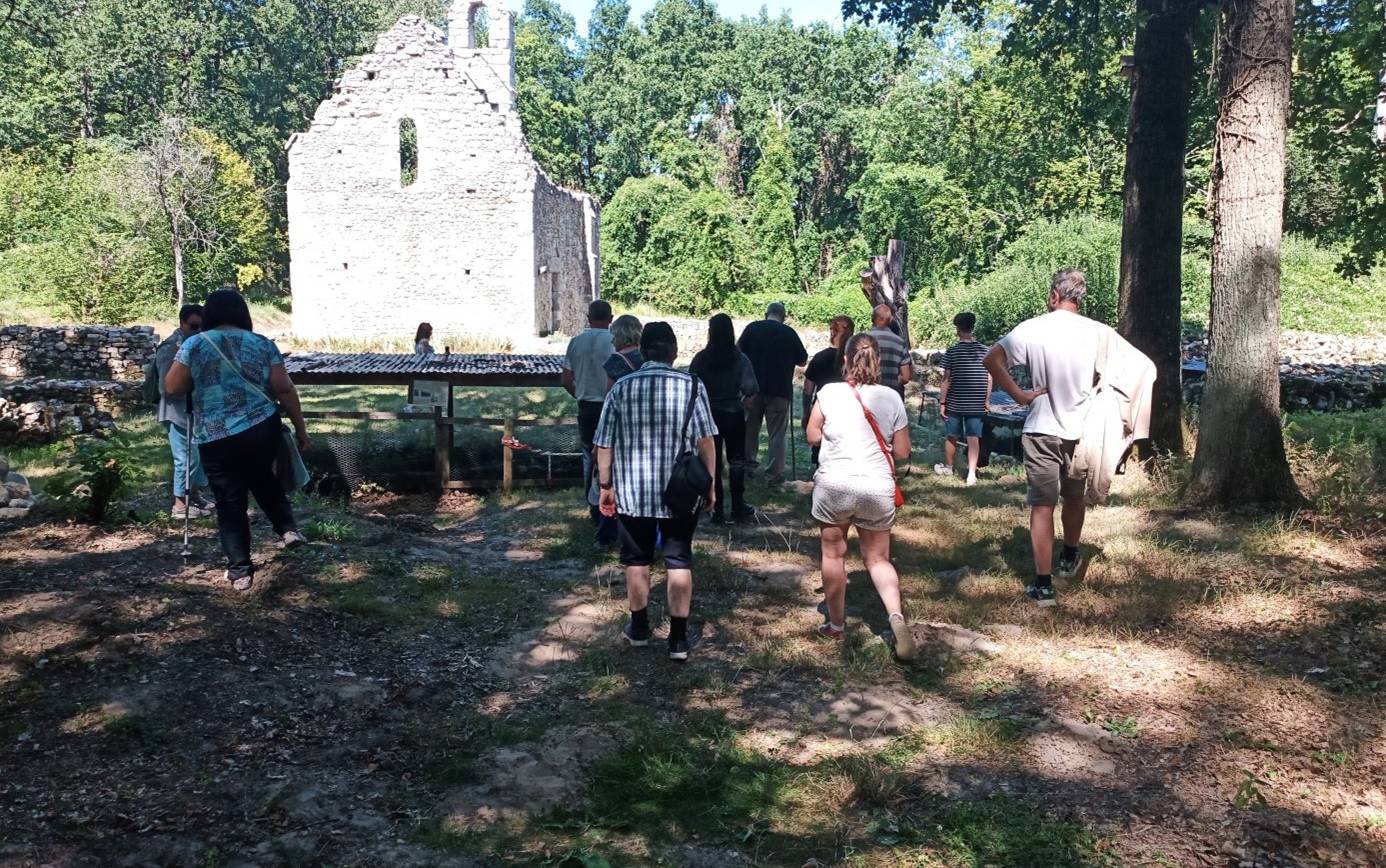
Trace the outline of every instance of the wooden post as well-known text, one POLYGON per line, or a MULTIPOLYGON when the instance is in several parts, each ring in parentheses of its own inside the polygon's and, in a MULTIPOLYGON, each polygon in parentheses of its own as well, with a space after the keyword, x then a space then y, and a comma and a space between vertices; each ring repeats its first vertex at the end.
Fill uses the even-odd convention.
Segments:
POLYGON ((434 451, 435 471, 438 477, 441 491, 446 492, 450 481, 450 449, 452 437, 452 426, 444 421, 443 411, 441 407, 434 407, 434 414, 435 419, 434 428, 434 451))
POLYGON ((509 493, 513 487, 513 451, 508 444, 514 435, 515 423, 513 418, 506 418, 504 425, 504 436, 506 443, 503 447, 502 482, 502 491, 509 493))

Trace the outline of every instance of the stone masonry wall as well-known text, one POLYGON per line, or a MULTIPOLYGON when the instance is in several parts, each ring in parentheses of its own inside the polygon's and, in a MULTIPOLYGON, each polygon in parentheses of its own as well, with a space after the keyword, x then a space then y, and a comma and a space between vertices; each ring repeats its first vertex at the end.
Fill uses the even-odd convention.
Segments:
POLYGON ((51 377, 77 379, 136 381, 142 378, 142 366, 152 358, 159 339, 150 327, 55 326, 51 327, 14 325, 0 327, 0 378, 51 377))
POLYGON ((557 187, 540 173, 537 180, 534 203, 537 281, 535 297, 535 331, 540 334, 557 332, 573 335, 585 327, 587 305, 598 294, 593 272, 598 255, 596 232, 597 208, 590 198, 557 187))
MULTIPOLYGON (((509 47, 481 48, 449 45, 440 31, 418 17, 407 16, 378 38, 375 49, 340 78, 333 96, 319 106, 310 128, 289 141, 288 213, 295 335, 309 338, 413 335, 417 322, 430 321, 438 332, 469 333, 514 339, 536 333, 539 280, 535 237, 542 233, 563 237, 561 258, 566 293, 570 239, 579 244, 583 236, 582 208, 543 209, 542 227, 536 224, 536 188, 544 178, 527 147, 508 80, 513 59, 509 47), (417 131, 417 178, 406 186, 400 178, 400 123, 412 119, 417 131)), ((571 291, 590 297, 574 270, 571 291)), ((572 305, 561 296, 562 317, 572 305)), ((588 197, 561 193, 574 202, 588 197)), ((510 14, 496 7, 491 16, 510 14)))
POLYGON ((101 433, 114 427, 114 418, 139 406, 141 386, 139 382, 121 382, 94 380, 66 380, 35 378, 0 386, 0 445, 26 445, 49 442, 75 434, 101 433))

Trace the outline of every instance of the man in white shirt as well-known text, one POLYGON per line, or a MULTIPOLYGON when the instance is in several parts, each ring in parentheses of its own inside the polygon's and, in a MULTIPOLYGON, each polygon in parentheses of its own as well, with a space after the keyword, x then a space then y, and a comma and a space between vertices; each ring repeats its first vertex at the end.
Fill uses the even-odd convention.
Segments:
POLYGON ((1075 446, 1081 434, 1087 402, 1094 389, 1100 340, 1105 326, 1078 313, 1087 289, 1084 273, 1075 269, 1060 270, 1051 282, 1048 304, 1050 312, 1019 324, 990 350, 983 362, 997 385, 1030 411, 1024 425, 1022 442, 1028 484, 1027 501, 1031 508, 1030 527, 1036 575, 1026 594, 1042 608, 1057 604, 1051 574, 1070 580, 1079 574, 1082 562, 1079 546, 1085 515, 1085 479, 1068 477, 1075 446), (1053 572, 1054 511, 1061 497, 1064 549, 1053 572), (1033 386, 1029 391, 1020 388, 1010 374, 1010 367, 1026 366, 1033 386))
POLYGON ((607 391, 607 375, 603 366, 614 350, 609 328, 612 321, 612 309, 608 302, 598 299, 590 303, 588 313, 589 327, 570 340, 562 363, 561 384, 577 401, 579 434, 583 452, 584 494, 588 500, 591 516, 596 528, 595 541, 600 548, 615 545, 617 528, 614 520, 602 516, 597 507, 591 484, 594 469, 593 454, 593 440, 607 391))

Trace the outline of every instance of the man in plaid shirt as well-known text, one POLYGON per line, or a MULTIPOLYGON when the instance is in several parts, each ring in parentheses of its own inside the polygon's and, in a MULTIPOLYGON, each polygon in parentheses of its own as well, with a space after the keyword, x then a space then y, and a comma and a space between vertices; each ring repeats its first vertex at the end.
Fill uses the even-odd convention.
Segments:
MULTIPOLYGON (((712 475, 715 458, 713 437, 717 432, 701 382, 685 441, 681 438, 694 380, 670 367, 677 356, 677 342, 671 326, 661 321, 645 325, 639 346, 644 363, 640 370, 619 380, 610 390, 593 439, 597 455, 600 508, 605 515, 617 517, 622 566, 626 567, 626 584, 632 620, 623 628, 623 636, 633 647, 645 646, 649 640, 648 601, 651 564, 654 560, 657 535, 662 536, 662 552, 666 567, 670 626, 668 642, 671 660, 688 659, 687 622, 692 602, 692 540, 699 516, 671 517, 662 497, 678 456, 687 448, 695 448, 712 475)), ((706 509, 711 512, 715 503, 715 484, 708 493, 706 509)))

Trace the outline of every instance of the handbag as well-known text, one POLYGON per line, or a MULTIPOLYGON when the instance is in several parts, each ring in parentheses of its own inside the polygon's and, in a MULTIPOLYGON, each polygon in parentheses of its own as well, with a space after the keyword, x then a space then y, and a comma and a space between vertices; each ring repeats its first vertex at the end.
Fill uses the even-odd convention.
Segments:
MULTIPOLYGON (((296 439, 291 429, 281 422, 281 435, 273 465, 275 475, 285 493, 303 489, 311 479, 298 448, 296 439)), ((265 391, 248 379, 236 364, 231 361, 209 334, 203 334, 203 338, 214 350, 224 363, 258 394, 265 398, 274 408, 277 418, 280 405, 265 391)))
POLYGON ((675 460, 669 480, 666 484, 663 497, 665 505, 673 518, 692 518, 702 506, 714 479, 695 449, 688 448, 688 434, 697 401, 699 381, 696 375, 690 373, 691 393, 682 427, 678 444, 680 450, 675 460))
POLYGON ((878 445, 886 459, 891 471, 894 488, 894 504, 898 508, 904 505, 905 499, 898 482, 894 456, 879 428, 874 416, 864 403, 857 388, 853 386, 853 392, 877 441, 878 445))

